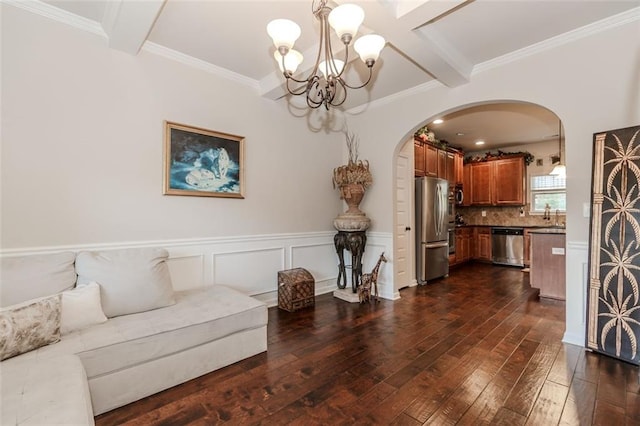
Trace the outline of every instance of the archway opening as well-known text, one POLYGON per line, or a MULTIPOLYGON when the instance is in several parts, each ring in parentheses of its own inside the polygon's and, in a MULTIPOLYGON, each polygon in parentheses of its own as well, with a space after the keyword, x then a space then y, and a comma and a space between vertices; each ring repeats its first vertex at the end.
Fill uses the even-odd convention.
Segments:
MULTIPOLYGON (((426 143, 443 151, 460 151, 467 162, 506 153, 528 153, 523 192, 524 202, 522 206, 480 206, 468 205, 457 208, 462 221, 469 224, 540 226, 565 222, 565 218, 561 191, 552 194, 532 193, 532 179, 544 180, 558 163, 564 163, 563 129, 559 117, 548 109, 532 103, 509 100, 497 100, 486 102, 462 105, 432 116, 417 124, 396 147, 393 166, 395 183, 394 198, 394 256, 396 260, 394 271, 394 290, 416 285, 416 219, 414 209, 414 177, 425 172, 416 169, 416 162, 425 161, 415 156, 419 141, 414 139, 418 132, 426 143), (555 196, 559 204, 553 204, 551 222, 545 219, 544 207, 555 196), (435 122, 436 118, 444 121, 435 122), (475 144, 482 141, 484 145, 475 144)), ((461 188, 464 196, 468 196, 468 189, 455 175, 451 186, 461 188)), ((457 264, 455 249, 450 255, 452 264, 457 264)))

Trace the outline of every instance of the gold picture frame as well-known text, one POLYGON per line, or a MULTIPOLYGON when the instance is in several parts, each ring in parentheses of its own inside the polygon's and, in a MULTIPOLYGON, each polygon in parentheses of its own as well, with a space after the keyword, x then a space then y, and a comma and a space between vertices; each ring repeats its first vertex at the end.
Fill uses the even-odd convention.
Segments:
POLYGON ((164 121, 164 157, 163 194, 168 195, 199 196, 234 198, 244 198, 244 137, 168 121, 164 121))

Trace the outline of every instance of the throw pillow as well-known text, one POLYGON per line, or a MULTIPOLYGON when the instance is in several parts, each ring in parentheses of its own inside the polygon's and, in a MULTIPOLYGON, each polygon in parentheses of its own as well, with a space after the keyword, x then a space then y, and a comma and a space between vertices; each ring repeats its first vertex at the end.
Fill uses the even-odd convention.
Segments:
POLYGON ((78 276, 78 286, 86 285, 93 280, 100 285, 101 301, 105 315, 110 318, 116 316, 142 312, 174 304, 175 302, 172 285, 167 264, 168 251, 158 248, 141 248, 91 252, 80 252, 76 259, 76 269, 78 276))
POLYGON ((71 332, 85 328, 89 326, 102 323, 108 321, 102 310, 100 295, 100 287, 95 281, 88 284, 62 293, 61 306, 61 334, 67 334, 71 332))
POLYGON ((38 348, 60 340, 60 295, 55 295, 46 298, 29 301, 22 304, 0 309, 0 361, 38 348))

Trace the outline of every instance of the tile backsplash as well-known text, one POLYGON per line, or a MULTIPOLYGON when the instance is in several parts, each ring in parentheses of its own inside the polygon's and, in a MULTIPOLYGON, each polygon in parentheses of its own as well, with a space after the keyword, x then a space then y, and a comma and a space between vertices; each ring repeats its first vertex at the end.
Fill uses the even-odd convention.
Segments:
MULTIPOLYGON (((551 220, 547 221, 543 220, 543 215, 530 215, 528 211, 528 206, 522 207, 488 207, 456 207, 456 212, 462 216, 465 224, 472 225, 520 226, 543 226, 556 225, 556 220, 555 211, 551 211, 551 220), (519 216, 522 208, 524 212, 524 217, 519 216), (486 216, 482 217, 482 211, 486 211, 486 216)), ((558 214, 558 224, 566 224, 566 219, 565 214, 558 214)))

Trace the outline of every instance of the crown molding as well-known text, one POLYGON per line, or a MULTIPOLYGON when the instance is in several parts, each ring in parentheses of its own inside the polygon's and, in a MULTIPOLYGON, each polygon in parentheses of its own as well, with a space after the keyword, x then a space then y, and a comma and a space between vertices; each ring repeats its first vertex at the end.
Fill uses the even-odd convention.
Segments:
POLYGON ((177 51, 149 41, 146 41, 143 45, 141 50, 176 61, 185 65, 202 70, 209 73, 214 74, 222 78, 228 79, 249 87, 257 91, 261 88, 258 81, 244 76, 226 69, 177 51))
POLYGON ((526 47, 475 65, 472 71, 472 76, 479 73, 528 57, 566 44, 628 23, 636 21, 640 19, 640 6, 621 13, 567 32, 526 47))
POLYGON ((38 0, 2 0, 2 4, 7 4, 44 17, 63 23, 78 29, 98 35, 102 37, 107 38, 106 34, 100 23, 74 14, 38 0))

